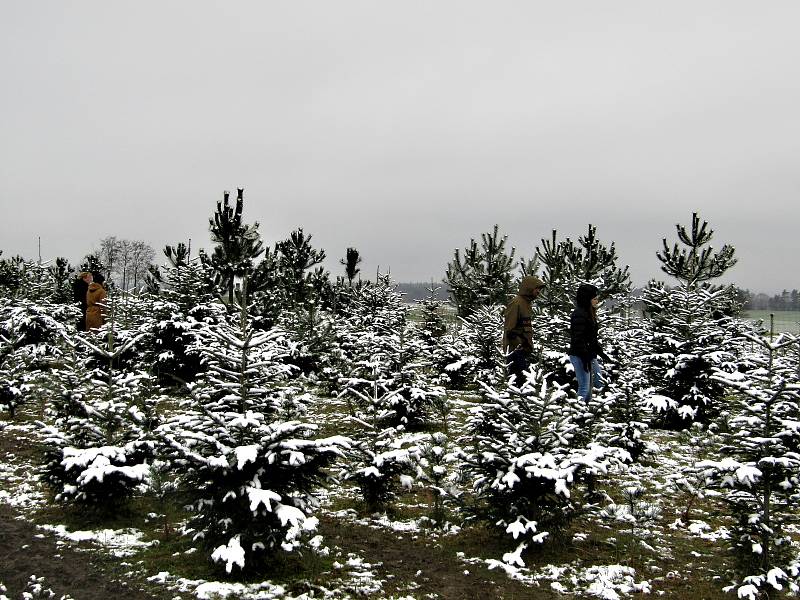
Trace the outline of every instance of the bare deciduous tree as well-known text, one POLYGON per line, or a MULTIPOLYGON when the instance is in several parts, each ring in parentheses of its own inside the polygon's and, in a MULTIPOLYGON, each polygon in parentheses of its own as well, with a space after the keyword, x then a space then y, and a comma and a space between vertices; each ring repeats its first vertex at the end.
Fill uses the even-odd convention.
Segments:
POLYGON ((115 236, 108 236, 100 240, 98 255, 101 261, 107 266, 109 279, 114 281, 121 289, 126 290, 132 287, 137 288, 140 281, 143 281, 149 265, 153 262, 155 255, 155 250, 146 242, 139 240, 120 239, 115 236))

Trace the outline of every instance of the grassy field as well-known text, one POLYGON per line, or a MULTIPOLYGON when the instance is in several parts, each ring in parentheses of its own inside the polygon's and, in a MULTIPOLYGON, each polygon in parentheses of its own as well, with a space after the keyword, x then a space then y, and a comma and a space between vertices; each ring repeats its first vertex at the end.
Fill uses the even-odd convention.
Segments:
POLYGON ((770 314, 774 315, 774 330, 776 333, 781 332, 786 332, 796 334, 800 333, 800 311, 748 310, 743 312, 743 317, 750 320, 762 320, 768 330, 770 326, 770 314))

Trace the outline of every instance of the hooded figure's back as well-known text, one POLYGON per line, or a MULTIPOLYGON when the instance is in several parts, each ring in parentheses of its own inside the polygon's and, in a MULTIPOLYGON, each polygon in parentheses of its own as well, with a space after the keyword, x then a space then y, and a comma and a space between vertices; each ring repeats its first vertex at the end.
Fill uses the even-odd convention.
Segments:
POLYGON ((503 348, 505 352, 513 351, 519 348, 528 353, 533 352, 532 331, 532 310, 531 303, 536 296, 536 290, 541 289, 544 285, 543 281, 535 276, 526 276, 521 279, 519 293, 511 300, 506 308, 503 341, 503 348))

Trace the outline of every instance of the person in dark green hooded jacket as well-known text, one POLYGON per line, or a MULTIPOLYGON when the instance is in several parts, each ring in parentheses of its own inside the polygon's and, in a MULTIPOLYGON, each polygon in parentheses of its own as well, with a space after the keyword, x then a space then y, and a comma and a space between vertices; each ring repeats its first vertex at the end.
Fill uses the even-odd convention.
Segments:
POLYGON ((514 382, 519 387, 524 381, 524 372, 529 366, 533 350, 532 311, 531 303, 536 299, 545 285, 543 281, 535 276, 526 276, 521 279, 519 292, 508 304, 505 311, 504 333, 502 343, 506 358, 509 377, 513 376, 514 382))

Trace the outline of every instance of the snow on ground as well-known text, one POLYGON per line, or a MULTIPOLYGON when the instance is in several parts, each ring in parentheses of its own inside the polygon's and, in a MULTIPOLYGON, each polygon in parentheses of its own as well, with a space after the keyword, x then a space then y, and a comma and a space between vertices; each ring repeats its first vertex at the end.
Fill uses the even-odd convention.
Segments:
POLYGON ((113 556, 118 557, 128 557, 137 554, 141 549, 151 546, 154 542, 142 542, 143 532, 135 529, 121 529, 117 530, 105 529, 94 531, 89 530, 73 531, 68 531, 64 525, 46 525, 38 525, 37 528, 53 533, 59 538, 73 542, 91 542, 113 556))
POLYGON ((373 569, 377 566, 352 553, 345 554, 334 548, 334 554, 340 558, 332 564, 336 575, 332 581, 333 585, 326 587, 315 585, 312 592, 291 595, 284 586, 265 581, 259 583, 249 584, 187 579, 163 571, 147 578, 152 583, 163 585, 175 592, 188 593, 200 600, 221 600, 227 598, 254 600, 305 600, 325 598, 333 600, 381 594, 385 581, 378 578, 373 569))
MULTIPOLYGON (((56 597, 52 589, 45 587, 46 582, 44 577, 38 577, 35 575, 31 575, 25 589, 22 593, 23 600, 52 599, 56 597)), ((12 600, 4 594, 8 591, 1 581, 0 584, 0 600, 12 600)), ((58 600, 76 600, 68 595, 61 595, 58 600)))
MULTIPOLYGON (((41 485, 36 476, 38 472, 38 465, 32 464, 25 456, 11 452, 0 455, 0 503, 8 505, 25 514, 32 512, 46 504, 46 497, 41 485)), ((3 430, 3 435, 12 436, 20 447, 38 439, 37 432, 39 428, 31 423, 9 423, 3 430)))

